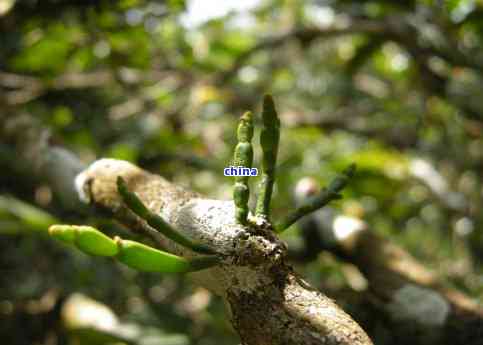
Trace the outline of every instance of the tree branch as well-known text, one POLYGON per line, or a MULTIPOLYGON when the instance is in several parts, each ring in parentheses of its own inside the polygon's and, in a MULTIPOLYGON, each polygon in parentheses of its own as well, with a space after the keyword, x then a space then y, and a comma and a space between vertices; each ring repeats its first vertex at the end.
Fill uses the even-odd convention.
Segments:
POLYGON ((236 60, 229 69, 217 76, 216 82, 221 85, 225 84, 234 77, 246 61, 258 52, 270 49, 274 49, 282 45, 295 39, 304 44, 307 44, 318 38, 340 36, 340 35, 361 33, 376 34, 384 32, 384 23, 376 21, 361 19, 352 19, 349 24, 342 27, 320 28, 308 28, 296 29, 280 35, 266 38, 254 46, 238 56, 236 60))
POLYGON ((378 311, 381 316, 392 322, 391 331, 398 339, 398 343, 463 345, 478 344, 479 334, 483 326, 483 308, 463 293, 447 287, 436 273, 428 269, 403 249, 390 241, 372 232, 366 223, 360 220, 344 216, 330 216, 326 213, 324 221, 318 221, 311 217, 301 221, 300 225, 308 252, 295 252, 294 259, 313 259, 321 250, 327 250, 335 254, 340 258, 353 264, 362 272, 369 284, 369 291, 372 296, 369 301, 378 311))
MULTIPOLYGON (((289 344, 368 345, 372 343, 363 330, 329 298, 312 288, 285 264, 286 246, 268 229, 257 226, 241 226, 235 222, 235 208, 232 201, 210 200, 172 184, 159 176, 151 174, 125 161, 103 159, 95 162, 75 177, 82 165, 71 154, 69 159, 62 159, 53 152, 63 152, 65 158, 66 151, 50 146, 45 139, 41 140, 43 131, 28 126, 28 121, 24 122, 24 130, 20 130, 16 120, 2 117, 0 121, 0 134, 16 149, 17 155, 8 165, 15 169, 28 169, 29 173, 45 180, 66 202, 65 206, 71 208, 80 207, 80 202, 85 202, 111 213, 113 217, 133 229, 140 228, 151 234, 153 229, 123 206, 122 200, 117 191, 116 180, 119 175, 125 180, 129 190, 135 193, 150 210, 159 214, 168 222, 188 237, 217 249, 224 257, 223 265, 191 274, 194 280, 222 297, 228 309, 232 323, 240 336, 243 344, 255 345, 262 344, 289 344)), ((156 233, 159 244, 173 253, 188 258, 197 257, 195 253, 156 233)))
MULTIPOLYGON (((445 86, 448 77, 436 75, 428 66, 428 59, 433 56, 437 56, 451 65, 473 69, 481 74, 483 70, 483 64, 473 57, 461 51, 454 42, 448 38, 439 45, 432 44, 428 42, 420 43, 418 39, 422 36, 421 29, 412 23, 408 18, 402 17, 389 16, 383 19, 374 20, 368 19, 352 18, 343 26, 334 26, 326 28, 299 28, 286 33, 264 39, 243 53, 239 55, 231 67, 217 76, 216 83, 223 85, 233 78, 243 66, 245 62, 258 52, 273 49, 295 40, 305 45, 321 38, 327 38, 344 35, 357 34, 365 34, 374 37, 376 47, 386 41, 392 41, 400 45, 412 55, 421 74, 422 83, 434 94, 445 97, 464 112, 467 118, 474 120, 481 121, 483 116, 463 102, 457 100, 446 93, 445 86)), ((353 68, 352 61, 348 68, 353 68)), ((424 25, 429 23, 418 23, 424 25)))

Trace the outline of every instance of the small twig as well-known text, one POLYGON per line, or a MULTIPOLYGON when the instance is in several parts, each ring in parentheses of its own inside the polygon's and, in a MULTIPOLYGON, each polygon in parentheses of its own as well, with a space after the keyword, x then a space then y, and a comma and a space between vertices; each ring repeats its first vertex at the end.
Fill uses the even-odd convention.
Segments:
POLYGON ((334 200, 340 199, 341 197, 340 193, 347 184, 349 179, 354 175, 356 167, 355 164, 352 164, 332 181, 327 188, 322 189, 319 194, 307 200, 302 206, 298 207, 295 211, 290 214, 280 223, 276 227, 276 232, 282 232, 301 218, 323 207, 334 200))

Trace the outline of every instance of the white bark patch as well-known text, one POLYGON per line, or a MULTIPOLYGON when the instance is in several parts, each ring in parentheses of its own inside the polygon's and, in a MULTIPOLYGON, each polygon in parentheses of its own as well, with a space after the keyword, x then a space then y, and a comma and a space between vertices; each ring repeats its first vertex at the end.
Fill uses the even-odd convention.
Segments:
POLYGON ((177 229, 182 229, 182 232, 188 236, 200 240, 205 243, 208 243, 219 251, 224 253, 228 253, 234 250, 234 244, 239 235, 246 231, 243 227, 235 222, 234 213, 235 215, 235 207, 233 202, 207 199, 193 199, 179 209, 163 210, 163 213, 177 229))
POLYGON ((90 197, 89 193, 86 189, 86 187, 87 175, 83 172, 82 172, 76 176, 75 181, 75 189, 78 195, 80 200, 84 203, 89 204, 90 202, 90 197))
POLYGON ((106 176, 110 176, 115 177, 119 172, 136 170, 141 171, 137 167, 126 161, 119 160, 113 159, 104 158, 93 162, 89 167, 77 175, 75 179, 75 188, 80 200, 87 204, 91 202, 91 198, 89 189, 87 184, 93 176, 99 177, 106 176))
POLYGON ((441 326, 445 323, 450 311, 450 307, 447 301, 438 293, 433 290, 420 287, 415 285, 407 284, 401 288, 395 293, 391 302, 388 307, 389 310, 392 316, 395 320, 408 321, 414 321, 420 324, 430 326, 441 326))
POLYGON ((239 292, 251 293, 255 293, 266 286, 272 283, 272 280, 268 276, 257 270, 250 267, 244 266, 226 266, 225 269, 226 275, 229 281, 226 287, 231 289, 232 292, 241 293, 239 292))

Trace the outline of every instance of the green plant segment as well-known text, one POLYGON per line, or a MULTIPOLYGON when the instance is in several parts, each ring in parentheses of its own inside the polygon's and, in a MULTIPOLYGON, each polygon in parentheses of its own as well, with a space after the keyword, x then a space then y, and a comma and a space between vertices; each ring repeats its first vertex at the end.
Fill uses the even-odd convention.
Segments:
POLYGON ((215 254, 216 252, 210 248, 202 244, 196 242, 186 237, 176 230, 171 227, 162 217, 150 211, 137 196, 136 194, 128 190, 125 182, 122 177, 117 177, 117 183, 118 191, 127 207, 144 220, 152 227, 157 230, 168 238, 179 244, 192 250, 195 252, 205 254, 215 254))
POLYGON ((270 211, 270 203, 273 189, 273 185, 275 181, 276 166, 280 132, 280 121, 278 117, 272 97, 269 95, 264 96, 262 114, 263 127, 260 138, 260 142, 263 154, 262 159, 262 180, 259 187, 259 195, 256 207, 256 215, 269 219, 270 211))
POLYGON ((68 244, 72 244, 85 253, 90 255, 99 256, 105 256, 109 257, 117 255, 119 251, 119 249, 115 241, 96 229, 89 226, 61 225, 52 225, 47 232, 54 238, 68 244))
POLYGON ((138 242, 128 240, 124 240, 118 237, 112 239, 93 227, 87 226, 61 225, 54 225, 49 228, 49 234, 56 239, 68 244, 74 245, 84 253, 95 256, 114 257, 119 261, 136 270, 147 272, 170 273, 183 273, 196 271, 211 267, 220 263, 220 259, 216 256, 208 256, 191 259, 187 259, 153 248, 138 242))
MULTIPOLYGON (((246 168, 251 168, 253 160, 253 150, 251 142, 253 135, 253 117, 251 112, 247 112, 241 117, 237 131, 237 137, 238 143, 235 148, 234 157, 234 163, 235 167, 242 166, 246 168)), ((248 204, 249 194, 248 176, 235 176, 235 184, 233 194, 236 210, 236 220, 242 224, 247 224, 247 219, 249 212, 248 204)))
MULTIPOLYGON (((263 126, 260 136, 260 142, 262 150, 262 170, 255 216, 270 222, 270 205, 276 174, 277 157, 280 135, 280 123, 273 99, 270 95, 265 95, 263 100, 262 115, 263 126)), ((290 214, 274 228, 276 232, 282 232, 302 217, 323 207, 333 200, 340 199, 340 193, 355 172, 355 166, 353 163, 331 182, 327 188, 322 189, 320 193, 309 200, 290 214)), ((234 158, 234 165, 251 168, 253 158, 253 150, 250 142, 253 135, 253 121, 251 113, 247 112, 241 118, 238 126, 237 135, 238 143, 235 149, 234 158)), ((238 223, 246 226, 249 212, 248 204, 249 196, 248 176, 235 176, 234 199, 236 210, 235 216, 238 223)))
MULTIPOLYGON (((222 263, 219 255, 208 255, 190 259, 183 258, 151 247, 141 243, 116 237, 112 239, 94 228, 87 226, 61 225, 52 225, 49 229, 49 234, 56 239, 75 246, 86 254, 97 256, 114 257, 119 261, 134 269, 147 272, 178 273, 190 272, 204 269, 222 263)), ((269 221, 271 196, 275 179, 276 163, 280 132, 280 122, 277 115, 273 99, 268 95, 264 97, 262 114, 263 126, 260 139, 263 154, 262 161, 262 178, 255 216, 269 221)), ((217 254, 214 250, 185 236, 170 225, 159 215, 149 210, 135 193, 129 190, 123 178, 119 176, 116 181, 119 194, 127 207, 149 225, 171 240, 195 252, 205 254, 217 254)), ((355 172, 355 165, 351 165, 332 181, 327 188, 298 208, 275 227, 275 231, 279 232, 283 231, 302 217, 326 205, 331 201, 341 198, 340 193, 355 172)), ((238 143, 235 148, 234 155, 234 165, 246 168, 251 168, 253 161, 253 150, 251 142, 254 130, 252 112, 247 112, 241 117, 237 131, 238 143)), ((236 212, 235 217, 237 222, 244 225, 248 224, 249 209, 248 205, 249 195, 248 176, 236 176, 233 194, 236 212)))
POLYGON ((356 168, 355 164, 352 164, 332 181, 327 188, 323 188, 319 193, 306 201, 306 202, 291 213, 280 223, 276 227, 276 232, 281 232, 286 229, 304 216, 321 208, 328 204, 330 202, 341 198, 340 192, 347 184, 350 178, 354 175, 356 168))

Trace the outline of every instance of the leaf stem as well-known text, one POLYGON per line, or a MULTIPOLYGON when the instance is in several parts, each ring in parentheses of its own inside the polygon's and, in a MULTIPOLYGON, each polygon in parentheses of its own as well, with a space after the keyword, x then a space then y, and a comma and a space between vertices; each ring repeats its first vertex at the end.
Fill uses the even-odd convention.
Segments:
POLYGON ((160 216, 149 210, 143 203, 136 194, 128 190, 126 183, 122 177, 118 176, 117 183, 118 191, 127 207, 137 215, 144 220, 153 228, 157 230, 168 238, 175 242, 196 252, 204 254, 217 254, 214 250, 200 243, 195 242, 182 234, 173 228, 160 216))
POLYGON ((327 188, 323 188, 319 193, 306 201, 306 202, 291 213, 275 227, 277 233, 283 232, 285 230, 301 218, 325 206, 333 200, 341 199, 341 195, 339 194, 347 184, 350 178, 354 175, 356 168, 356 164, 352 164, 347 168, 331 182, 327 188))

